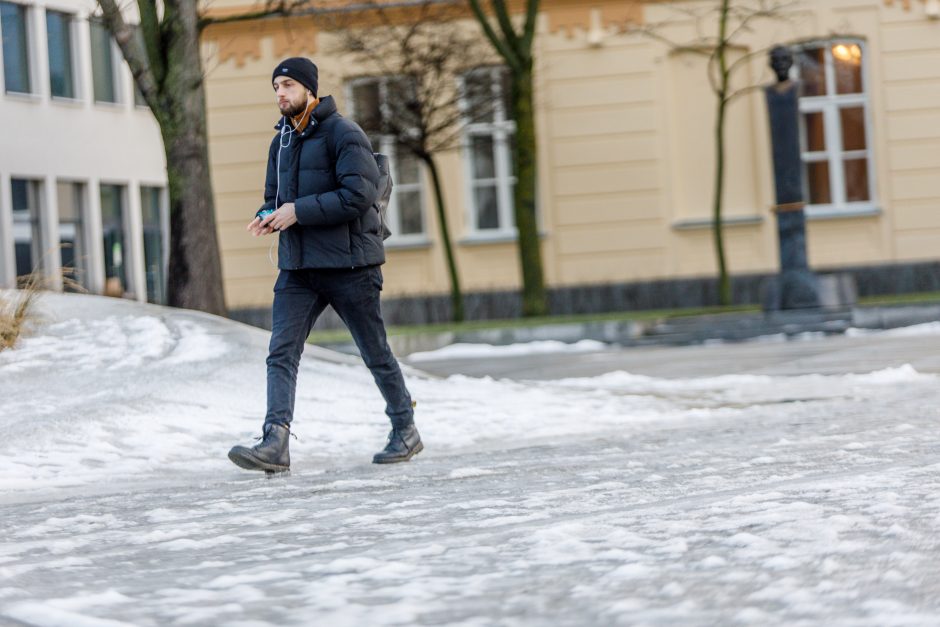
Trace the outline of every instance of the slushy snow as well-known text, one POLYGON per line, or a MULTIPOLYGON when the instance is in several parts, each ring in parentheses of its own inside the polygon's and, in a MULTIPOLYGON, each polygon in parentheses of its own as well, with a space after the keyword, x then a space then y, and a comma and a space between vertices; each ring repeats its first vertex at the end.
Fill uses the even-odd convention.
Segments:
POLYGON ((933 625, 940 614, 940 535, 940 380, 906 365, 863 374, 779 376, 734 375, 665 380, 616 371, 599 377, 532 382, 453 376, 443 379, 406 370, 426 450, 411 463, 381 468, 368 463, 388 432, 381 399, 368 371, 357 361, 309 346, 299 376, 291 475, 270 479, 238 469, 225 458, 229 447, 259 434, 264 412, 267 333, 214 317, 87 296, 51 295, 43 301, 50 321, 17 349, 0 355, 0 620, 32 625, 208 625, 772 624, 933 625))

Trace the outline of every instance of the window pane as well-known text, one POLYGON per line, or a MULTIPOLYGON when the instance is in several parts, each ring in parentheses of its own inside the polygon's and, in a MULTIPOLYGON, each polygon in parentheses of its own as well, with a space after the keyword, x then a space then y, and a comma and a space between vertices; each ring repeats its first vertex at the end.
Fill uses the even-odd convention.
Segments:
MULTIPOLYGON (((81 285, 87 285, 87 252, 84 238, 83 221, 84 209, 83 205, 84 197, 84 186, 78 183, 57 182, 57 201, 59 216, 59 229, 62 271, 65 278, 81 285)), ((76 286, 70 285, 67 279, 65 290, 73 290, 76 286)))
POLYGON ((164 241, 162 223, 162 188, 149 186, 141 186, 141 207, 143 227, 145 273, 147 289, 147 300, 152 303, 165 304, 166 300, 166 279, 164 270, 165 260, 164 241))
POLYGON ((480 230, 489 229, 499 229, 499 223, 497 199, 497 195, 495 186, 476 186, 474 189, 474 201, 476 216, 476 228, 480 230))
POLYGON ((160 228, 161 224, 161 198, 162 188, 150 186, 141 186, 141 206, 142 222, 145 227, 155 227, 160 228))
POLYGON ((796 63, 799 68, 803 96, 815 96, 826 95, 826 81, 825 50, 821 48, 800 49, 796 54, 796 63))
POLYGON ((22 179, 11 179, 12 210, 16 272, 17 276, 27 275, 41 266, 42 251, 40 249, 41 245, 39 211, 39 182, 22 179))
MULTIPOLYGON (((381 118, 379 85, 377 81, 355 83, 352 89, 353 109, 356 122, 368 133, 373 132, 381 132, 381 118)), ((373 144, 373 148, 377 149, 377 145, 373 144)))
POLYGON ((393 180, 395 184, 419 183, 419 161, 408 148, 400 144, 396 147, 395 164, 396 175, 393 180))
POLYGON ((826 151, 825 139, 824 116, 822 112, 809 113, 804 114, 804 126, 806 137, 805 145, 808 152, 826 151))
POLYGON ((6 92, 30 93, 29 61, 26 10, 24 6, 7 2, 0 2, 0 34, 2 34, 2 47, 5 87, 6 92))
POLYGON ((836 92, 840 94, 854 94, 863 92, 861 67, 862 63, 862 54, 861 47, 856 44, 837 43, 832 48, 832 52, 835 72, 836 92))
POLYGON ((117 102, 113 60, 110 34, 102 23, 97 20, 90 20, 94 97, 96 102, 117 102))
POLYGON ((848 202, 858 202, 870 200, 868 173, 868 160, 863 158, 861 159, 849 159, 844 161, 844 170, 846 193, 846 198, 848 202))
POLYGON ((829 165, 828 161, 822 161, 820 162, 810 162, 806 164, 806 180, 809 192, 809 204, 831 204, 831 196, 829 172, 829 165))
POLYGON ((51 92, 53 96, 71 98, 75 97, 72 69, 72 52, 71 19, 68 14, 48 10, 46 14, 51 92))
POLYGON ((420 128, 420 104, 418 99, 416 83, 412 77, 391 77, 386 80, 386 90, 387 100, 386 104, 388 108, 386 121, 387 125, 391 123, 396 127, 393 133, 399 133, 401 129, 420 128))
POLYGON ((123 208, 123 186, 102 184, 100 188, 103 240, 104 256, 105 260, 106 290, 107 294, 116 296, 123 295, 127 285, 126 281, 125 258, 126 250, 123 208))
POLYGON ((470 137, 471 143, 471 154, 473 169, 473 179, 486 179, 495 178, 494 142, 492 136, 486 135, 475 135, 470 137))
POLYGON ((475 123, 490 122, 494 121, 494 94, 492 76, 490 68, 476 70, 464 75, 464 95, 466 110, 466 115, 470 122, 475 123))
POLYGON ((82 196, 82 185, 79 183, 57 182, 57 203, 60 222, 76 222, 81 220, 83 215, 82 196))
POLYGON ((399 229, 400 235, 419 234, 423 232, 423 224, 421 210, 421 196, 419 191, 416 190, 412 191, 398 191, 397 196, 397 205, 400 225, 399 229))
POLYGON ((854 150, 865 150, 867 146, 865 131, 865 124, 864 107, 840 108, 840 115, 842 128, 843 150, 847 151, 854 150))

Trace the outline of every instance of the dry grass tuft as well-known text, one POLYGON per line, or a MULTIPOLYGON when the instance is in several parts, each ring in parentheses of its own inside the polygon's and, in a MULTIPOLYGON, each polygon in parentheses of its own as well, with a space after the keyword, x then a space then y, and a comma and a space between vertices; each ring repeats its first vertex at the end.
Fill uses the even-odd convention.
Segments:
POLYGON ((44 282, 40 272, 34 272, 18 279, 18 289, 9 291, 0 295, 0 351, 14 348, 21 335, 33 324, 38 321, 35 306, 44 282))
MULTIPOLYGON (((0 351, 14 348, 22 335, 41 321, 34 305, 43 290, 63 288, 71 292, 88 293, 77 279, 75 267, 63 266, 59 270, 61 282, 51 282, 39 267, 34 268, 30 274, 17 277, 17 289, 4 291, 0 289, 0 351), (53 283, 57 284, 54 288, 53 283)), ((47 253, 42 259, 47 259, 49 255, 60 255, 58 246, 47 253)))

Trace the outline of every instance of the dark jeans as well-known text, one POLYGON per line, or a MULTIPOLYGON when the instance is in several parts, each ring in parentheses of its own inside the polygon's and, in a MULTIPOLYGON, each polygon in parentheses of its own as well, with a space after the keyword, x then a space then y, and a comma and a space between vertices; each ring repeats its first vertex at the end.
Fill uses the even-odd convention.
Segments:
POLYGON ((328 305, 332 306, 348 328, 386 403, 386 412, 395 427, 405 426, 413 420, 412 402, 397 361, 387 343, 385 329, 380 309, 381 269, 377 266, 351 269, 317 269, 281 270, 274 287, 273 326, 267 362, 267 391, 268 407, 265 423, 290 424, 293 415, 298 367, 306 339, 318 317, 328 305))

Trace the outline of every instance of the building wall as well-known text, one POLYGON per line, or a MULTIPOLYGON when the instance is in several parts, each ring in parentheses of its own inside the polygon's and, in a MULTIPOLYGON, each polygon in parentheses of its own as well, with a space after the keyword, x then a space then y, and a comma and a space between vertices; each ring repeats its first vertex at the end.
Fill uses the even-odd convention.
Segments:
MULTIPOLYGON (((713 182, 713 131, 715 104, 700 56, 675 52, 651 38, 622 32, 624 3, 602 0, 586 3, 545 1, 536 42, 541 221, 546 279, 554 287, 708 276, 716 273, 710 219, 713 182)), ((928 19, 922 3, 887 5, 880 0, 827 0, 802 3, 786 21, 760 22, 740 40, 732 59, 777 43, 844 35, 862 40, 865 52, 875 197, 869 209, 811 218, 808 225, 809 259, 812 266, 829 268, 936 260, 940 220, 940 22, 928 19)), ((208 33, 205 54, 209 64, 209 117, 211 153, 221 229, 227 300, 233 308, 268 304, 275 270, 268 259, 268 241, 253 240, 243 229, 260 202, 265 154, 277 114, 269 87, 271 69, 284 55, 309 54, 321 68, 321 94, 333 93, 344 111, 344 81, 364 72, 329 50, 329 35, 318 32, 313 22, 293 21, 289 33, 275 20, 260 26, 230 26, 208 33)), ((726 193, 724 208, 727 258, 732 274, 772 273, 778 264, 768 126, 762 92, 755 92, 734 102, 728 115, 726 193)), ((460 149, 439 156, 459 266, 466 291, 506 290, 520 284, 514 243, 472 237, 467 228, 467 187, 460 149)), ((385 292, 389 296, 447 293, 448 285, 433 211, 427 211, 428 246, 389 249, 385 292)), ((695 28, 662 3, 647 3, 642 18, 648 23, 672 22, 661 32, 676 41, 689 40, 695 28)), ((758 54, 737 77, 737 87, 774 82, 764 54, 758 54)))
MULTIPOLYGON (((83 233, 89 245, 86 254, 87 275, 78 278, 93 292, 106 292, 99 188, 103 184, 117 184, 126 187, 123 201, 125 206, 127 283, 119 289, 121 294, 141 300, 147 299, 140 186, 166 188, 165 161, 159 129, 149 109, 135 104, 130 73, 115 46, 117 103, 94 102, 89 18, 97 4, 90 0, 37 0, 16 3, 27 8, 31 94, 0 92, 0 119, 3 125, 0 146, 0 288, 14 285, 15 277, 11 180, 26 179, 39 181, 43 264, 46 275, 61 285, 59 247, 60 225, 56 183, 71 182, 83 184, 83 233), (73 77, 76 90, 74 99, 51 96, 46 19, 46 9, 71 14, 73 77)), ((6 85, 2 79, 3 67, 0 63, 0 85, 6 85)), ((166 207, 165 192, 160 204, 166 207)))

